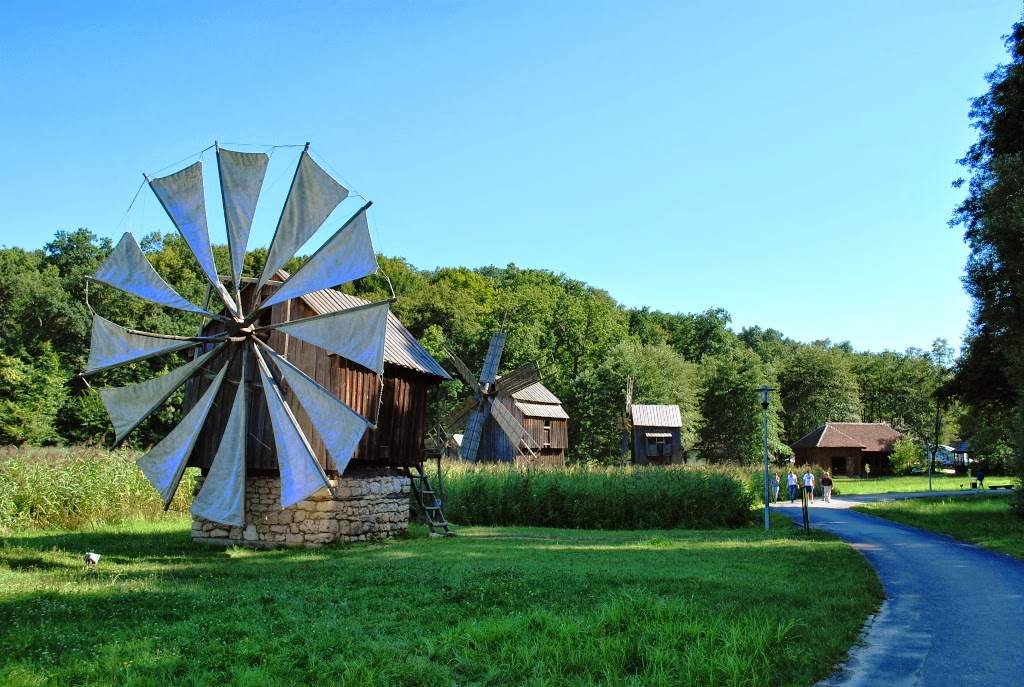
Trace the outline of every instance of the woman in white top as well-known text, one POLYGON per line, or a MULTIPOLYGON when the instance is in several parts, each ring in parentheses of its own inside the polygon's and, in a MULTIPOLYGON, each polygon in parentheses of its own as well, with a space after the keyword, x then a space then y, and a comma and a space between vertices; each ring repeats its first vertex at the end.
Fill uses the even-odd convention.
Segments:
POLYGON ((806 493, 810 503, 814 503, 814 483, 815 481, 813 473, 811 473, 809 469, 806 469, 803 477, 803 481, 806 493))

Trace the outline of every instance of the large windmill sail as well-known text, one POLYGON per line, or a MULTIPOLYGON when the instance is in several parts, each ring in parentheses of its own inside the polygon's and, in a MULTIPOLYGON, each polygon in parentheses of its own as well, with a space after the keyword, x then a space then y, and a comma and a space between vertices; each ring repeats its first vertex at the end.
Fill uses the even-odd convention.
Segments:
POLYGON ((485 435, 492 421, 508 439, 509 444, 522 454, 535 458, 535 451, 540 449, 540 445, 505 406, 502 400, 540 380, 539 369, 534 362, 527 363, 506 376, 498 377, 498 372, 506 338, 506 333, 498 332, 492 336, 479 378, 473 375, 469 367, 453 353, 448 352, 451 362, 472 391, 472 395, 450 412, 442 422, 451 431, 463 430, 463 436, 459 452, 463 459, 470 461, 491 458, 480 454, 485 435))
MULTIPOLYGON (((258 326, 253 324, 275 304, 373 274, 377 267, 364 207, 343 224, 305 265, 281 284, 274 295, 244 311, 240 294, 243 260, 268 161, 266 154, 216 149, 230 258, 227 277, 218 276, 209 235, 201 161, 165 177, 146 179, 185 241, 224 308, 202 308, 181 297, 153 268, 130 233, 125 235, 92 279, 158 304, 220 320, 220 333, 189 338, 135 332, 95 315, 87 375, 97 374, 152 357, 177 352, 191 354, 192 361, 146 383, 99 389, 121 441, 183 384, 200 373, 216 376, 201 398, 168 436, 138 462, 168 505, 216 398, 229 414, 211 467, 192 508, 195 515, 228 525, 243 525, 247 424, 252 403, 267 403, 282 485, 282 508, 331 486, 278 383, 284 379, 324 444, 338 472, 342 473, 371 422, 340 401, 268 347, 260 340, 275 328, 381 374, 389 302, 374 303, 322 316, 258 326)), ((278 270, 316 232, 349 192, 311 159, 307 146, 301 156, 256 290, 260 289, 278 270)))

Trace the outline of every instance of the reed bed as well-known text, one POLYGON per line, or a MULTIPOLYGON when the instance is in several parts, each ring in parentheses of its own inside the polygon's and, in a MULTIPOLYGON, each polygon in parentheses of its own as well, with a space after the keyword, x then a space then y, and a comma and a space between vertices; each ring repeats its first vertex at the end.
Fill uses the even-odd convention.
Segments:
POLYGON ((698 468, 681 466, 653 467, 598 467, 576 466, 565 469, 501 464, 472 464, 451 462, 442 466, 446 516, 454 524, 488 526, 524 526, 619 530, 648 529, 706 529, 744 526, 750 523, 755 496, 749 477, 743 471, 727 468, 698 468))
MULTIPOLYGON (((92 526, 115 524, 131 519, 158 517, 163 513, 162 499, 133 461, 141 454, 127 450, 109 451, 103 448, 85 447, 60 448, 0 447, 0 530, 29 527, 75 530, 92 526)), ((197 470, 186 470, 178 491, 168 510, 176 515, 186 512, 190 506, 197 470)))

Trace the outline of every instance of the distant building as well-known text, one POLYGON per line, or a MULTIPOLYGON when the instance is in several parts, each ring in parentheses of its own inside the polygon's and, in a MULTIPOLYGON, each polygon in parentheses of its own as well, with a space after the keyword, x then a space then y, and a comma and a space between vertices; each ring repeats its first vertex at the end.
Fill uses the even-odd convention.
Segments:
POLYGON ((889 458, 893 450, 895 441, 903 437, 902 433, 883 423, 827 422, 791 445, 797 466, 808 464, 821 466, 835 475, 861 476, 865 474, 865 467, 869 466, 872 475, 893 474, 889 458))
POLYGON ((630 409, 630 417, 632 432, 633 463, 638 465, 657 464, 663 465, 680 462, 682 457, 681 436, 682 419, 679 407, 675 405, 647 405, 631 404, 630 409))

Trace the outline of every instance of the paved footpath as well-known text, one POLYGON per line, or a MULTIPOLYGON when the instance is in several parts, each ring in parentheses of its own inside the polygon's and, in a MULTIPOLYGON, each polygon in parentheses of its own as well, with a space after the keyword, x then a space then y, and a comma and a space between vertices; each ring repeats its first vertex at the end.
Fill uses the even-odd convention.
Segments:
MULTIPOLYGON (((1024 686, 1024 562, 943 536, 851 511, 849 506, 885 499, 943 495, 927 494, 835 498, 827 505, 818 497, 810 508, 811 526, 834 533, 858 549, 877 570, 888 598, 867 629, 864 645, 852 648, 848 662, 819 687, 860 686, 901 687, 1024 686)), ((802 523, 799 505, 781 501, 774 508, 802 523)), ((840 584, 831 593, 843 593, 840 584)))

